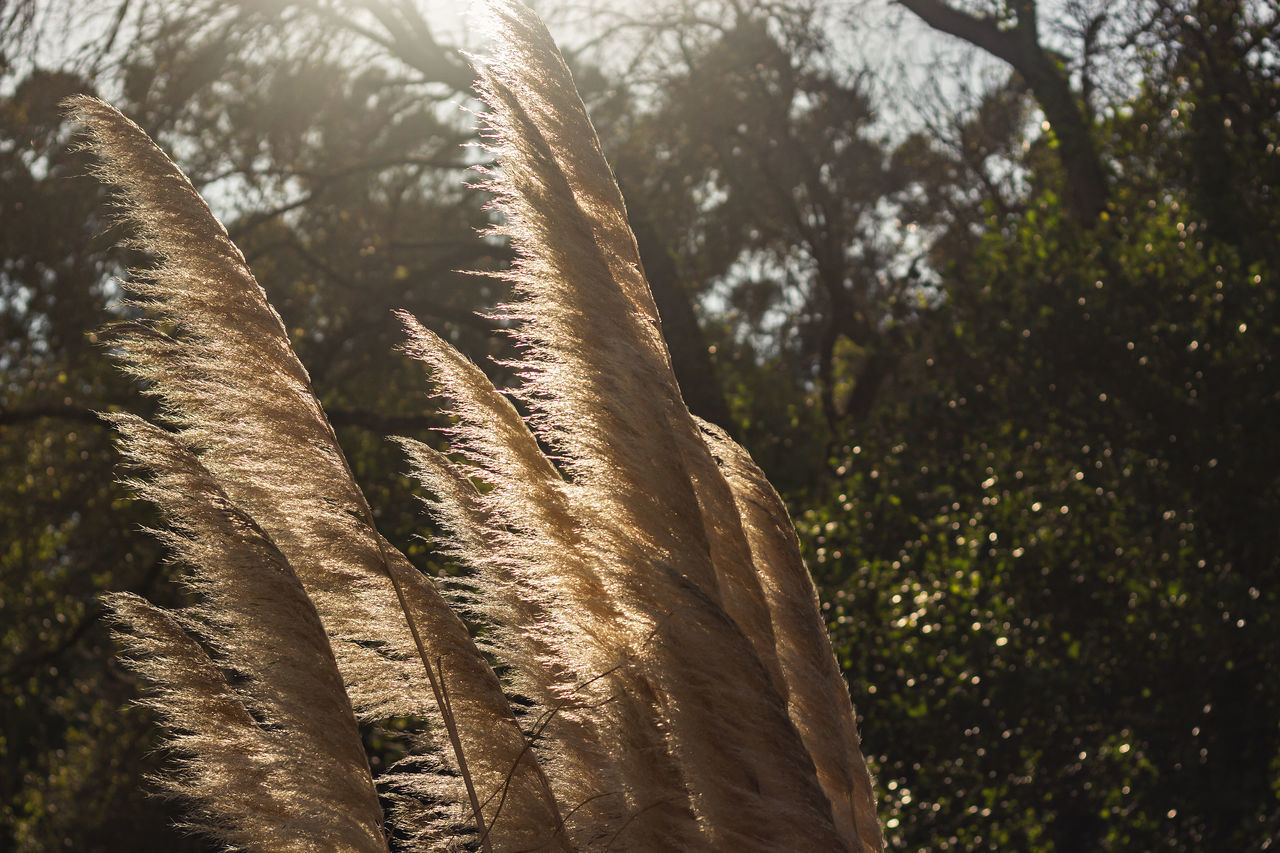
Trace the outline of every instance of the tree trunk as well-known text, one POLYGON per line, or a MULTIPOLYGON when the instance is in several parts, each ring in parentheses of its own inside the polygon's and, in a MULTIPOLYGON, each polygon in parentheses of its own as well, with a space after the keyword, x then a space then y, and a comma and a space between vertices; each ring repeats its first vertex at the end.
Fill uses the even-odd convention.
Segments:
POLYGON ((673 367, 681 393, 691 412, 733 434, 737 432, 712 364, 705 338, 698 323, 689 294, 681 284, 675 262, 666 251, 646 216, 632 210, 632 227, 637 239, 641 260, 661 318, 664 336, 671 354, 673 367))

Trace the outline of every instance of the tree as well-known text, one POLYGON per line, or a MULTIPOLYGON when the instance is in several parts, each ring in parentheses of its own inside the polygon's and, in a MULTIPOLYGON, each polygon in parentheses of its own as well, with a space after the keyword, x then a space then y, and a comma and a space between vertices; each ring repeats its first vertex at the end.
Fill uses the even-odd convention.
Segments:
MULTIPOLYGON (((1268 432, 1277 414, 1273 356, 1277 303, 1267 283, 1280 259, 1258 241, 1266 216, 1229 235, 1212 227, 1224 160, 1242 166, 1252 193, 1267 193, 1275 175, 1254 138, 1242 145, 1195 119, 1201 83, 1185 69, 1209 67, 1200 37, 1218 11, 1178 8, 1180 38, 1160 54, 1129 101, 1109 104, 1091 133, 1115 177, 1106 210, 1087 228, 1055 190, 1053 158, 1031 141, 1022 160, 1032 192, 1013 208, 990 203, 978 241, 951 255, 937 254, 944 291, 922 334, 930 346, 914 387, 853 436, 833 462, 845 474, 806 517, 812 554, 837 598, 832 611, 856 691, 868 691, 866 743, 920 745, 906 754, 880 756, 892 828, 902 843, 925 849, 1246 849, 1273 837, 1277 821, 1275 680, 1261 663, 1275 638, 1274 602, 1262 581, 1280 564, 1280 541, 1262 520, 1275 514, 1280 468, 1268 432)), ((1211 85, 1253 94, 1241 113, 1272 110, 1270 89, 1246 63, 1211 85)))

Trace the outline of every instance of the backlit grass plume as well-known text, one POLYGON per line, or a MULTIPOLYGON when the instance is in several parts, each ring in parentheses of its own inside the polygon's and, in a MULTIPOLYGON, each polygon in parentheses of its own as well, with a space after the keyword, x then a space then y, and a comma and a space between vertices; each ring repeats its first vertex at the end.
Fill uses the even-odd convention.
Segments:
POLYGON ((160 506, 169 527, 161 535, 184 565, 198 604, 171 614, 129 595, 109 597, 122 638, 180 757, 168 789, 192 801, 194 823, 236 847, 265 850, 387 850, 382 815, 356 722, 410 716, 430 722, 431 742, 376 782, 399 806, 389 821, 410 849, 557 850, 881 850, 883 845, 848 692, 838 672, 789 517, 757 466, 722 432, 691 417, 680 396, 621 197, 565 64, 540 21, 522 5, 493 4, 499 52, 479 73, 486 138, 502 166, 486 180, 518 259, 507 276, 516 297, 498 312, 517 323, 519 398, 531 413, 527 421, 478 368, 406 314, 409 353, 422 360, 454 421, 451 457, 415 441, 402 441, 446 536, 441 546, 468 570, 443 594, 382 537, 280 322, 227 234, 182 174, 137 126, 103 103, 83 97, 70 102, 141 246, 159 262, 128 285, 150 320, 120 328, 114 338, 124 363, 160 398, 169 431, 130 417, 115 418, 139 494, 160 506), (473 639, 455 609, 484 629, 473 639))

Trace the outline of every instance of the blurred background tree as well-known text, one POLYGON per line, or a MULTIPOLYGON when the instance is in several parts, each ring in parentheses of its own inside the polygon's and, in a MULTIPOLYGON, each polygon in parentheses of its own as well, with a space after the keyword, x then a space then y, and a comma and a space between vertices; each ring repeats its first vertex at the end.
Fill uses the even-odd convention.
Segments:
MULTIPOLYGON (((1280 681, 1273 660, 1280 561, 1276 270, 1280 6, 1263 0, 1062 0, 906 0, 891 9, 808 0, 670 0, 632 16, 606 5, 542 5, 562 38, 624 190, 683 390, 694 411, 729 428, 761 463, 793 508, 863 723, 892 844, 903 850, 1264 850, 1280 833, 1280 681), (882 68, 933 32, 936 45, 970 44, 963 61, 896 78, 882 68)), ((57 112, 60 98, 84 90, 113 101, 170 149, 226 222, 282 316, 385 530, 426 572, 450 571, 415 534, 430 534, 385 437, 438 427, 424 376, 400 357, 392 308, 406 307, 463 348, 501 383, 509 342, 480 312, 505 297, 496 282, 455 271, 502 268, 507 247, 476 234, 490 220, 481 194, 463 187, 467 168, 486 160, 474 137, 465 49, 483 48, 471 18, 405 0, 242 0, 238 2, 0 1, 0 372, 0 849, 203 850, 140 779, 159 764, 132 677, 114 664, 95 595, 127 588, 162 602, 179 596, 144 526, 151 518, 112 482, 115 454, 93 411, 151 407, 109 363, 95 330, 131 315, 112 277, 148 260, 117 249, 105 201, 57 112)), ((394 732, 368 732, 375 773, 395 752, 394 732)))

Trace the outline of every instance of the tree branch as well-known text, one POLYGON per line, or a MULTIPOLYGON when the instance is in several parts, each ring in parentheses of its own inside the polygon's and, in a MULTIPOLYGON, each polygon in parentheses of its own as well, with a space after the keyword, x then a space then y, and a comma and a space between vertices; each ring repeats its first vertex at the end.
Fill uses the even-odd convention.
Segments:
POLYGON ((1105 173, 1093 139, 1090 125, 1056 57, 1039 44, 1036 5, 1032 0, 1020 0, 1015 4, 1017 19, 1012 28, 1002 28, 996 19, 972 15, 938 0, 898 0, 899 4, 910 11, 932 28, 964 40, 1012 66, 1024 79, 1035 97, 1058 140, 1058 154, 1065 173, 1064 201, 1073 219, 1086 227, 1091 226, 1105 208, 1108 194, 1105 173))
POLYGON ((1014 30, 1002 30, 995 19, 977 16, 935 0, 898 0, 899 4, 910 11, 930 27, 939 31, 959 38, 1016 67, 1020 59, 1017 49, 1017 37, 1014 30))

